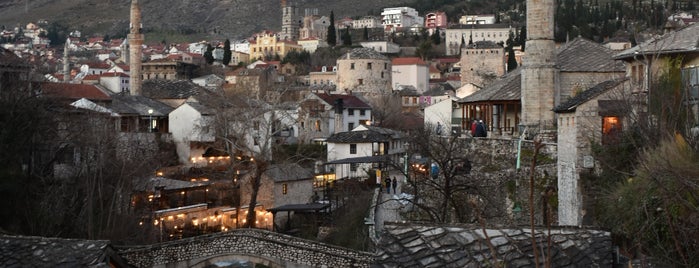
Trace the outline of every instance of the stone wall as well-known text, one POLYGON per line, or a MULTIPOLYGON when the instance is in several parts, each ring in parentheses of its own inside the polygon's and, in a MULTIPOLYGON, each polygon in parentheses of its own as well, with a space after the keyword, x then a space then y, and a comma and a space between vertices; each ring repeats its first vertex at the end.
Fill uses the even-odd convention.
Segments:
POLYGON ((119 254, 131 265, 138 267, 203 267, 217 261, 222 261, 226 256, 230 256, 229 260, 246 258, 271 267, 369 267, 374 261, 373 254, 335 246, 277 233, 256 229, 238 229, 230 232, 201 236, 160 244, 140 247, 130 247, 119 250, 119 254))
POLYGON ((390 60, 386 59, 363 59, 352 58, 348 59, 341 59, 337 61, 338 68, 337 75, 337 90, 343 92, 346 90, 350 90, 355 93, 363 93, 380 94, 390 92, 392 87, 391 82, 392 78, 392 68, 390 60))
POLYGON ((611 72, 599 72, 595 73, 589 72, 559 72, 558 76, 559 83, 557 83, 557 87, 556 106, 565 102, 577 93, 590 88, 602 82, 622 78, 625 74, 619 72, 615 73, 611 72))

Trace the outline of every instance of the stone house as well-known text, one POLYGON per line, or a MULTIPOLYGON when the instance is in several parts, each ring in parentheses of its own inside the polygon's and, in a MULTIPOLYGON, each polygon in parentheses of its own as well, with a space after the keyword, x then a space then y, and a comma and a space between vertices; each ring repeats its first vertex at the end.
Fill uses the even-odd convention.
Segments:
POLYGON ((368 125, 372 118, 372 110, 370 105, 358 97, 351 95, 320 93, 311 93, 307 97, 301 104, 299 108, 299 136, 300 142, 307 143, 316 140, 323 140, 336 133, 346 131, 350 131, 360 125, 368 125))
POLYGON ((557 144, 558 148, 557 163, 558 190, 559 196, 558 212, 559 224, 564 225, 579 226, 593 223, 585 218, 586 211, 591 210, 594 204, 589 194, 585 195, 582 187, 581 174, 587 172, 593 172, 598 165, 592 155, 591 143, 605 144, 615 142, 619 134, 628 122, 628 115, 631 111, 629 106, 631 102, 626 98, 630 92, 629 82, 626 78, 602 82, 580 93, 554 109, 557 116, 557 144))
POLYGON ((359 93, 369 95, 379 95, 391 92, 392 70, 391 62, 389 58, 370 48, 355 48, 337 59, 337 89, 343 92, 348 92, 359 93))
POLYGON ((400 57, 398 58, 393 58, 391 62, 392 70, 392 84, 395 90, 400 86, 404 86, 409 85, 414 87, 420 94, 428 90, 429 82, 428 64, 418 57, 400 57))
POLYGON ((505 74, 506 58, 506 54, 503 47, 491 41, 479 41, 467 46, 461 51, 461 85, 471 83, 479 87, 483 87, 487 85, 497 78, 505 74))
POLYGON ((517 31, 511 25, 505 24, 471 24, 467 25, 457 25, 450 27, 445 30, 445 35, 446 55, 459 55, 461 48, 467 46, 470 39, 474 42, 481 41, 489 41, 495 43, 505 43, 509 36, 509 31, 517 31))
MULTIPOLYGON (((313 174, 311 170, 303 167, 296 163, 284 163, 282 164, 273 164, 264 172, 261 178, 259 191, 257 197, 257 204, 266 210, 277 207, 293 204, 306 204, 312 202, 313 192, 313 174)), ((250 203, 251 193, 252 189, 249 183, 250 174, 246 174, 241 177, 240 198, 241 205, 246 205, 250 203)), ((279 225, 283 222, 286 222, 286 213, 274 216, 275 224, 279 225)), ((268 223, 262 223, 262 226, 268 226, 268 223)))

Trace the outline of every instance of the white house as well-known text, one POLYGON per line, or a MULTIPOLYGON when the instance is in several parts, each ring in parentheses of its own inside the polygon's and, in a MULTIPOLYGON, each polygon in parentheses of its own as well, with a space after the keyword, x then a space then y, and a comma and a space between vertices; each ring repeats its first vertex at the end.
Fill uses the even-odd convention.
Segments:
POLYGON ((369 174, 380 174, 389 170, 385 164, 388 160, 394 163, 400 163, 399 158, 403 156, 406 150, 402 133, 394 130, 370 126, 359 126, 351 131, 336 133, 331 136, 327 139, 327 164, 331 166, 331 170, 335 173, 335 178, 340 179, 353 178, 366 179, 370 177, 369 174))
POLYGON ((124 73, 118 72, 119 73, 111 72, 107 72, 100 75, 99 80, 99 84, 108 89, 110 92, 115 93, 129 92, 130 88, 130 76, 124 73))
POLYGON ((380 53, 399 53, 400 51, 400 47, 398 44, 388 41, 366 41, 362 42, 359 43, 362 47, 374 49, 376 51, 380 53))
POLYGON ((215 138, 212 130, 208 129, 209 125, 213 122, 214 110, 203 105, 197 102, 186 102, 170 112, 168 120, 169 128, 176 146, 178 157, 181 163, 185 163, 199 165, 205 165, 206 163, 202 156, 208 147, 204 146, 199 146, 203 143, 213 142, 215 138))
POLYGON ((452 126, 452 118, 460 118, 461 116, 459 106, 456 98, 450 97, 448 98, 428 106, 424 108, 424 119, 425 127, 430 127, 432 131, 438 135, 451 135, 457 133, 452 133, 452 129, 460 129, 459 122, 452 126))
POLYGON ((339 94, 311 93, 302 103, 300 107, 299 118, 300 131, 299 135, 303 142, 309 142, 315 139, 324 139, 335 133, 349 131, 360 125, 369 125, 372 117, 371 106, 367 103, 356 96, 339 94))
POLYGON ((429 84, 429 67, 420 57, 403 57, 401 58, 394 58, 392 61, 392 84, 394 87, 394 91, 399 86, 409 85, 415 87, 418 93, 423 93, 428 90, 429 84))

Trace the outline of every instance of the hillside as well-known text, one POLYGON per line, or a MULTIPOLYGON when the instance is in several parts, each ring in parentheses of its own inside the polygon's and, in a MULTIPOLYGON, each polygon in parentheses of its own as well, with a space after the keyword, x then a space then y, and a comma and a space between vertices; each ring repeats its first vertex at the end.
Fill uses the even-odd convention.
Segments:
MULTIPOLYGON (((280 0, 261 0, 251 1, 229 0, 141 0, 144 29, 146 33, 196 36, 203 38, 242 38, 262 29, 280 30, 281 26, 281 9, 280 0)), ((79 30, 88 35, 97 35, 124 36, 128 27, 130 0, 124 0, 5 0, 0 2, 0 25, 12 27, 18 24, 22 25, 42 19, 63 24, 70 30, 79 30)), ((295 0, 301 15, 305 8, 317 8, 320 15, 328 15, 333 9, 336 19, 369 14, 379 14, 381 9, 385 7, 407 5, 413 0, 386 0, 382 1, 364 0, 347 1, 341 0, 295 0)))

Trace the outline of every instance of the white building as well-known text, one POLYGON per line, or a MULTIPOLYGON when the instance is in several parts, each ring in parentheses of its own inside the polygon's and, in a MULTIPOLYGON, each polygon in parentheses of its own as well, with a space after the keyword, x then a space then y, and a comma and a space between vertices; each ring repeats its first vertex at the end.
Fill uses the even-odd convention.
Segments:
POLYGON ((417 10, 409 7, 394 7, 392 8, 384 8, 381 14, 382 18, 382 24, 386 32, 395 32, 396 30, 400 30, 405 27, 409 27, 415 24, 424 25, 424 18, 419 16, 417 10))
POLYGON ((462 39, 464 43, 463 46, 466 47, 471 39, 473 42, 480 41, 491 41, 495 43, 505 43, 509 36, 509 32, 513 30, 513 34, 516 34, 516 29, 513 29, 510 25, 504 24, 473 24, 471 25, 459 25, 446 29, 445 39, 446 47, 446 55, 459 55, 462 43, 462 39))
POLYGON ((202 164, 206 161, 201 162, 199 158, 203 155, 207 148, 200 146, 196 146, 191 142, 212 142, 216 139, 212 131, 208 131, 209 124, 213 123, 214 112, 213 110, 197 102, 185 102, 170 113, 168 119, 169 129, 176 147, 177 152, 180 163, 185 163, 194 164, 198 163, 202 164))
POLYGON ((491 14, 485 14, 481 15, 463 15, 459 20, 459 24, 465 25, 478 24, 495 24, 496 22, 495 15, 491 14))
POLYGON ((429 66, 420 57, 404 57, 400 58, 394 58, 392 61, 392 84, 395 90, 400 86, 410 85, 414 87, 420 95, 421 94, 428 90, 429 84, 429 66))
POLYGON ((337 133, 331 136, 327 140, 327 156, 328 162, 337 179, 354 178, 367 179, 369 174, 375 174, 380 175, 382 171, 387 171, 385 166, 382 167, 378 164, 388 161, 394 161, 394 163, 401 163, 400 157, 404 156, 406 150, 402 133, 394 130, 370 126, 359 126, 351 131, 337 133), (376 169, 383 169, 377 173, 376 169))
POLYGON ((380 18, 375 16, 365 16, 361 18, 354 20, 351 23, 351 27, 355 29, 370 28, 378 28, 383 27, 382 22, 380 18))
POLYGON ((129 92, 130 88, 129 83, 130 85, 130 79, 129 75, 119 72, 118 73, 110 72, 101 74, 99 80, 100 78, 99 84, 108 89, 110 92, 115 93, 129 92))
POLYGON ((448 97, 440 101, 428 106, 424 110, 424 122, 426 129, 428 125, 433 132, 439 135, 452 135, 452 129, 460 129, 460 125, 456 124, 452 125, 453 118, 461 118, 461 110, 456 98, 452 97, 448 97))
POLYGON ((380 53, 388 53, 390 54, 395 53, 399 53, 400 51, 400 47, 398 44, 388 41, 366 41, 362 42, 359 43, 362 47, 374 49, 376 51, 380 53))

